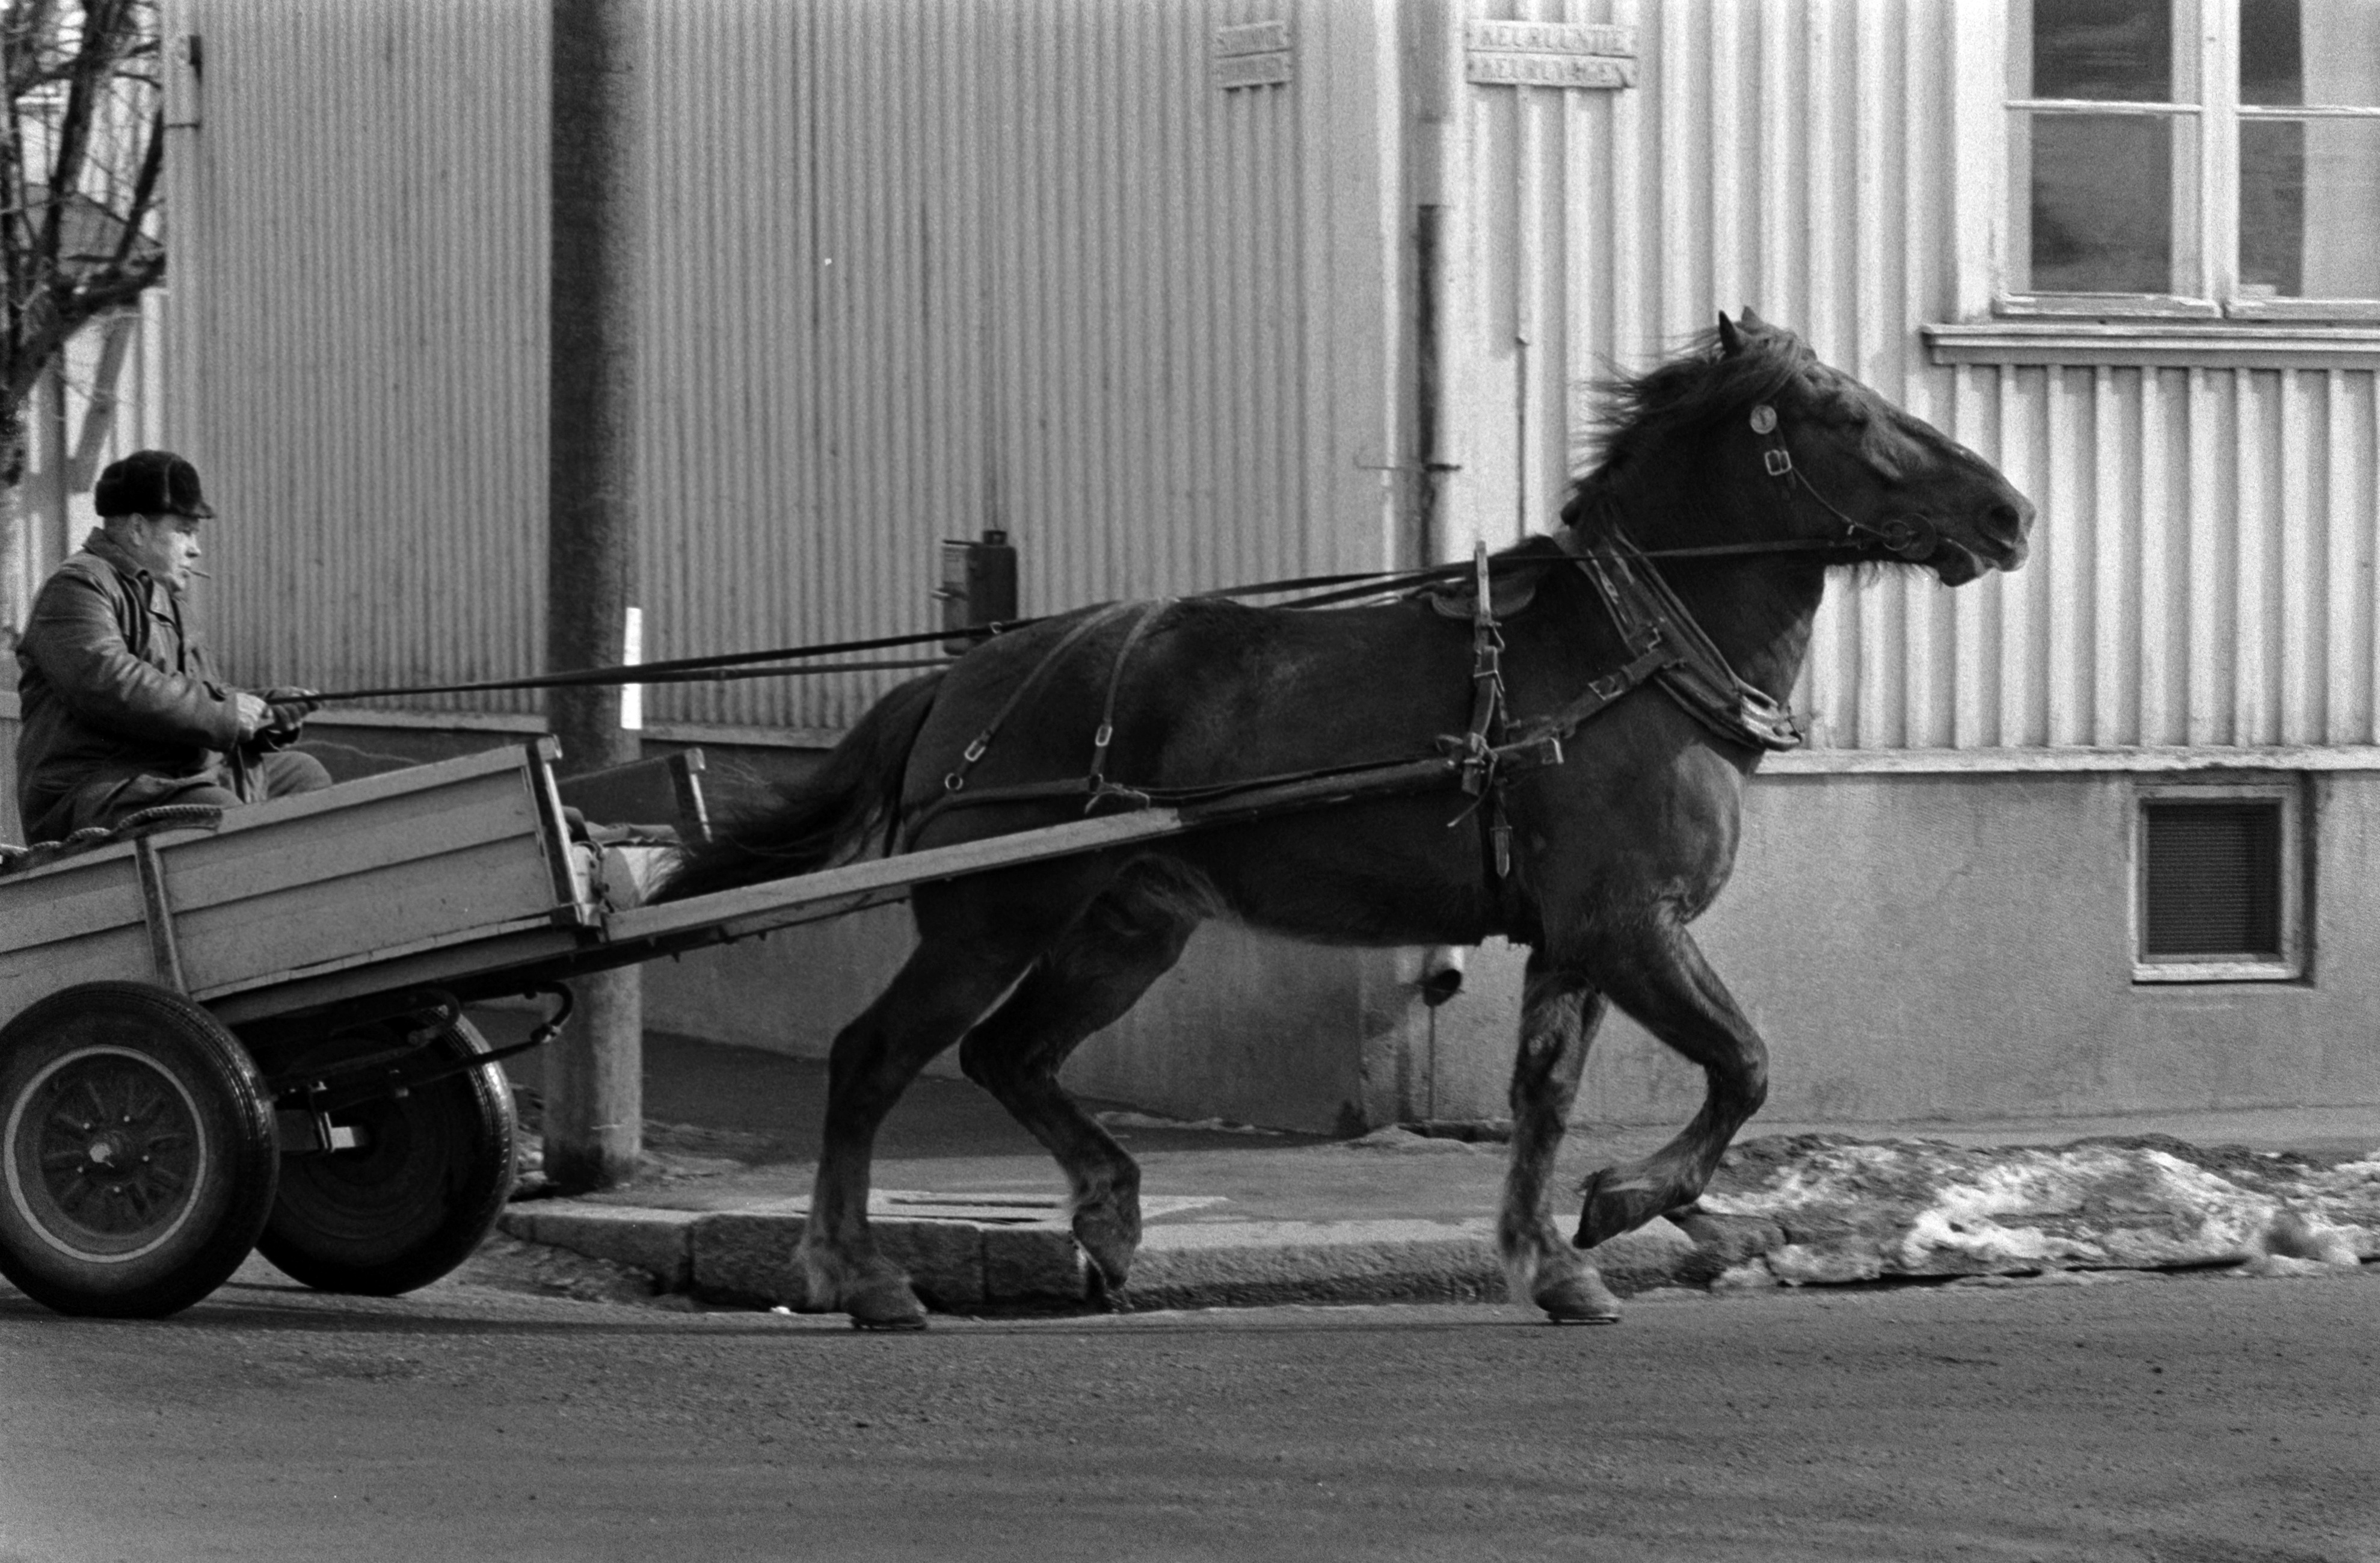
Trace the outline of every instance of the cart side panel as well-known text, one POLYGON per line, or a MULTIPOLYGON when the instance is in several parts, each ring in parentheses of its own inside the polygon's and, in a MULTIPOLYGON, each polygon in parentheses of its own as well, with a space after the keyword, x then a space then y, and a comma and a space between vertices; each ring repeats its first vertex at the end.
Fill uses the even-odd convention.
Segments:
POLYGON ((163 981, 161 949, 170 953, 193 997, 259 989, 308 972, 368 967, 390 952, 407 955, 488 940, 518 942, 526 926, 575 927, 589 920, 568 848, 538 796, 542 780, 536 752, 523 747, 362 779, 321 792, 229 812, 218 832, 170 832, 152 837, 171 922, 162 941, 149 926, 134 844, 115 844, 0 881, 0 1020, 69 984, 109 978, 163 981))
POLYGON ((11 882, 0 896, 0 963, 12 963, 20 954, 142 922, 142 901, 132 847, 127 845, 72 859, 45 871, 21 891, 11 882))
POLYGON ((164 856, 185 975, 197 996, 248 985, 261 976, 315 967, 373 950, 452 939, 556 911, 556 894, 534 800, 518 775, 501 773, 282 822, 273 828, 175 841, 164 856))
POLYGON ((128 845, 70 861, 42 873, 38 895, 0 896, 0 1019, 6 1019, 49 994, 78 983, 111 979, 155 980, 154 959, 144 920, 142 898, 131 849, 128 845))

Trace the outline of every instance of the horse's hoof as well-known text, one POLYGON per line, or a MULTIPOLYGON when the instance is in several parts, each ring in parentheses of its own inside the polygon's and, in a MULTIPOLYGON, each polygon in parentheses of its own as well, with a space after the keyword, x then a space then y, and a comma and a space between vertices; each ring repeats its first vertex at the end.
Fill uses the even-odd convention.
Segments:
POLYGON ((906 1283, 893 1280, 870 1282, 846 1296, 843 1302, 855 1329, 880 1331, 918 1331, 927 1328, 925 1310, 906 1283))
POLYGON ((1539 1287, 1531 1299, 1547 1315, 1550 1323, 1560 1325, 1610 1325, 1619 1323, 1622 1313, 1618 1300, 1591 1270, 1566 1275, 1539 1287))
POLYGON ((1615 1181, 1616 1168, 1606 1167, 1590 1176, 1583 1189, 1584 1201, 1573 1246, 1584 1251, 1643 1225, 1659 1212, 1661 1199, 1651 1184, 1640 1180, 1622 1183, 1615 1181))
POLYGON ((1093 1285, 1111 1295, 1123 1291, 1138 1244, 1137 1222, 1126 1222, 1109 1213, 1078 1212, 1071 1225, 1077 1241, 1093 1264, 1093 1285))

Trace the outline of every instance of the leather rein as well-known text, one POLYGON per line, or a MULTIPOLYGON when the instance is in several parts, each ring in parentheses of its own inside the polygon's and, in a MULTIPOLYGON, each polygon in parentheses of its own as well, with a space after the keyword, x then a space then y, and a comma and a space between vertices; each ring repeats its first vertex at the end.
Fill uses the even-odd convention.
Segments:
MULTIPOLYGON (((1764 438, 1763 465, 1788 509, 1804 495, 1842 525, 1840 536, 1651 550, 1637 547, 1616 523, 1597 543, 1563 552, 1590 584, 1624 644, 1625 661, 1589 680, 1578 695, 1550 714, 1514 724, 1507 708, 1501 663, 1504 644, 1493 601, 1492 564, 1482 542, 1472 563, 1473 706, 1466 731, 1439 737, 1435 756, 1326 767, 1195 786, 1135 788, 1111 780, 1105 773, 1125 669, 1133 651, 1181 599, 1105 604, 1084 616, 1041 657, 944 775, 940 794, 901 805, 888 832, 885 853, 896 852, 939 815, 953 808, 1080 799, 1085 814, 1172 806, 1187 813, 1244 812, 1234 805, 1272 799, 1277 809, 1433 788, 1451 781, 1475 801, 1448 824, 1482 812, 1484 870, 1492 886, 1511 872, 1510 833, 1503 787, 1511 774, 1564 763, 1562 745, 1588 722, 1649 680, 1706 728, 1729 743, 1768 751, 1791 750, 1804 741, 1789 706, 1742 679, 1654 567, 1652 560, 1812 552, 1870 559, 1879 550, 1912 561, 1930 556, 1938 539, 1924 519, 1863 523, 1833 503, 1803 476, 1777 431, 1776 410, 1764 402, 1751 409, 1750 426, 1764 438), (967 779, 1007 720, 1079 642, 1127 615, 1133 616, 1111 667, 1087 774, 1079 778, 969 789, 967 779)), ((1553 560, 1507 560, 1510 568, 1544 567, 1553 560)))

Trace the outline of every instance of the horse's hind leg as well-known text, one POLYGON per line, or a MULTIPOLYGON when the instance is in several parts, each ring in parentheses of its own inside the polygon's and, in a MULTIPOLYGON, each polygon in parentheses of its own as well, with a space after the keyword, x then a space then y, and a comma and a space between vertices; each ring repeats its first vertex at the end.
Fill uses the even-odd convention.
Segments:
POLYGON ((1542 951, 1532 950, 1527 962, 1520 1036, 1510 1091, 1513 1132, 1498 1236, 1513 1300, 1530 1300, 1557 1323, 1614 1323, 1619 1318, 1619 1305, 1589 1261, 1565 1239, 1555 1226, 1551 1207, 1551 1178, 1591 1041, 1607 1009, 1607 1001, 1584 978, 1557 967, 1542 951))
POLYGON ((1126 1013, 1155 980, 1174 964, 1204 913, 1200 909, 1141 874, 1130 874, 1105 892, 1038 961, 1004 1003, 966 1034, 961 1047, 964 1072, 990 1092, 1053 1154, 1070 1181, 1072 1228, 1112 1296, 1123 1287, 1140 1238, 1139 1172, 1131 1156, 1058 1084, 1057 1073, 1077 1044, 1126 1013))
POLYGON ((1610 998, 1663 1042, 1705 1069, 1706 1102, 1689 1125, 1662 1148, 1638 1162, 1600 1170, 1588 1179, 1575 1243, 1585 1249, 1698 1198, 1737 1130, 1758 1109, 1767 1093, 1767 1047, 1685 930, 1673 917, 1658 916, 1633 924, 1627 934, 1600 943, 1594 952, 1596 979, 1610 998))
POLYGON ((815 1309, 844 1309, 860 1327, 921 1328, 925 1315, 903 1271, 877 1252, 867 1216, 872 1143, 882 1119, 926 1063, 959 1037, 1060 934, 1110 871, 1086 860, 1072 860, 1063 867, 1050 865, 940 886, 920 886, 914 898, 921 941, 884 992, 837 1035, 831 1051, 824 1132, 811 1207, 799 1252, 815 1309))

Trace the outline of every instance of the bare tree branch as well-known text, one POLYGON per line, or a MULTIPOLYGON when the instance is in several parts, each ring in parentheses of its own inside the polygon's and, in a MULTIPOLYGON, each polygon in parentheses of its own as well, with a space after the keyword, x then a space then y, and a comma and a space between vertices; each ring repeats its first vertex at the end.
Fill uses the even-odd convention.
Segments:
MULTIPOLYGON (((164 65, 156 0, 0 0, 0 75, 9 97, 0 115, 0 491, 15 486, 26 470, 26 400, 77 332, 98 316, 130 306, 164 276, 166 256, 155 234, 165 141, 163 107, 164 65)), ((0 492, 0 559, 11 555, 15 506, 0 492)))

